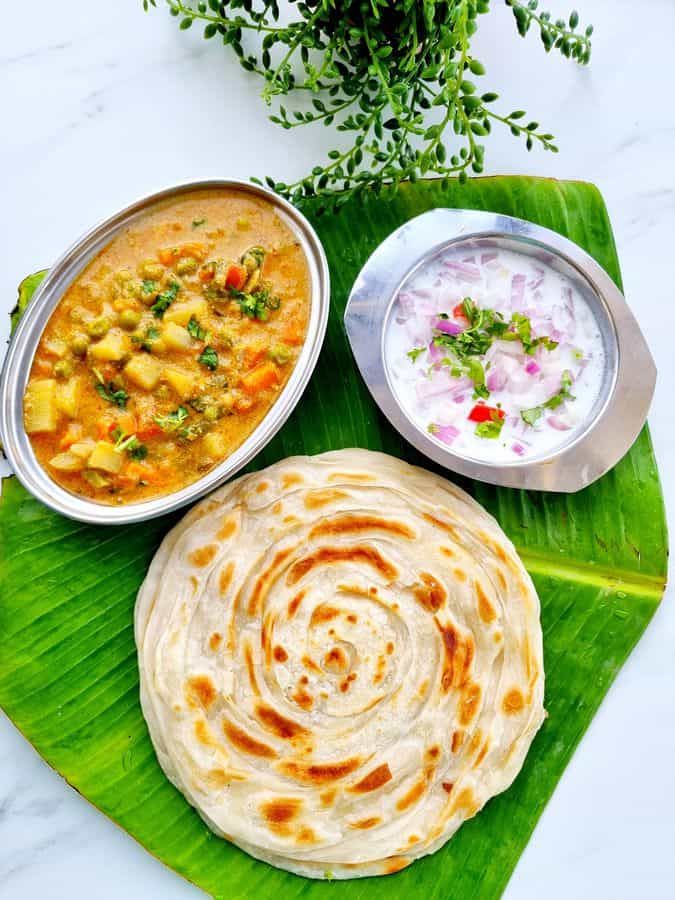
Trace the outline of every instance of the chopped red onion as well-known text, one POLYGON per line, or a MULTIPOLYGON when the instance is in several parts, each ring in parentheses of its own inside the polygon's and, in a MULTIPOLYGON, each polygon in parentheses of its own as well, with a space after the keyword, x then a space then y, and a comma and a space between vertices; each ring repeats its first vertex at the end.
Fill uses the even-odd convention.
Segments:
POLYGON ((457 279, 470 282, 475 282, 480 281, 482 277, 479 269, 474 265, 466 263, 449 260, 444 260, 442 264, 445 268, 454 273, 457 279))
POLYGON ((526 453, 526 449, 521 443, 517 442, 512 445, 512 451, 518 455, 522 456, 526 453))
POLYGON ((523 312, 524 294, 526 282, 526 275, 518 273, 512 277, 511 296, 511 300, 512 310, 515 312, 523 312))
POLYGON ((444 425, 433 423, 429 427, 430 433, 446 444, 451 445, 454 440, 458 437, 460 433, 459 429, 452 425, 444 425))
POLYGON ((452 336, 459 334, 465 329, 453 320, 439 318, 434 323, 433 327, 437 330, 452 336))
POLYGON ((546 420, 547 424, 556 430, 563 431, 570 430, 571 426, 563 421, 560 417, 555 415, 550 415, 546 420))
POLYGON ((525 367, 525 371, 530 375, 534 375, 538 374, 541 370, 541 368, 537 362, 533 358, 525 367))

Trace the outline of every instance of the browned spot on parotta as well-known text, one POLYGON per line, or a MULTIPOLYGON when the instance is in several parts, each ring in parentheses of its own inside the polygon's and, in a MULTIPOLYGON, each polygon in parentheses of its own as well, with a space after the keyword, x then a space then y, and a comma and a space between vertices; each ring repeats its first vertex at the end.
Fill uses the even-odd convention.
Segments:
POLYGON ((309 826, 303 826, 296 831, 295 843, 301 845, 307 845, 317 843, 316 834, 309 826))
POLYGON ((489 747, 489 740, 487 737, 478 754, 474 760, 472 766, 475 769, 481 764, 485 757, 488 751, 489 747))
POLYGON ((213 632, 209 639, 209 646, 212 651, 217 651, 220 646, 222 642, 222 635, 217 632, 213 632))
POLYGON ((496 618, 496 612, 480 583, 476 581, 475 586, 476 591, 479 616, 484 623, 489 624, 496 618))
POLYGON ((513 688, 506 693, 503 699, 502 706, 503 711, 508 715, 518 713, 524 708, 525 703, 525 699, 521 691, 517 688, 513 688))
POLYGON ((256 715, 259 720, 265 729, 283 739, 289 740, 301 736, 309 735, 311 732, 303 726, 296 722, 283 716, 274 709, 266 704, 262 703, 258 703, 255 709, 256 715))
POLYGON ((453 753, 457 753, 463 744, 465 735, 463 731, 459 730, 453 732, 451 743, 451 749, 453 753))
POLYGON ((294 617, 304 597, 306 592, 304 590, 300 590, 291 600, 288 605, 288 609, 287 611, 289 620, 294 617))
POLYGON ((452 782, 442 782, 442 787, 445 792, 449 794, 452 792, 454 785, 452 782))
POLYGON ((450 547, 444 545, 440 545, 439 549, 442 554, 449 558, 454 558, 456 554, 450 547))
POLYGON ((340 683, 339 688, 342 693, 346 693, 349 689, 352 683, 357 677, 356 673, 352 672, 340 683))
POLYGON ((398 856, 393 856, 387 858, 384 862, 383 874, 393 874, 408 866, 413 861, 409 858, 398 856))
POLYGON ((243 782, 247 780, 246 776, 237 772, 216 767, 211 769, 205 773, 206 779, 210 786, 216 788, 220 788, 228 786, 234 781, 239 782, 243 782))
POLYGON ((223 721, 223 730, 226 736, 232 745, 241 751, 247 754, 264 758, 277 758, 278 755, 273 748, 259 741, 252 737, 246 732, 225 718, 223 721))
POLYGON ((198 742, 205 746, 211 747, 216 745, 215 739, 206 722, 202 718, 195 720, 194 727, 195 737, 197 738, 198 742))
POLYGON ((282 663, 288 660, 288 654, 282 646, 278 645, 274 647, 273 654, 274 659, 278 662, 282 663))
POLYGON ((331 806, 335 801, 337 794, 337 790, 333 788, 322 792, 321 793, 319 798, 322 806, 327 807, 331 806))
POLYGON ((261 804, 260 809, 260 813, 269 825, 273 826, 281 824, 286 824, 298 816, 302 808, 303 804, 302 799, 290 797, 286 798, 282 797, 261 804))
POLYGON ((269 483, 265 481, 261 481, 256 485, 255 489, 257 493, 261 493, 265 492, 268 488, 269 487, 269 483))
POLYGON ((322 490, 308 491, 305 496, 304 503, 306 509, 311 510, 317 509, 343 498, 346 498, 350 495, 345 492, 337 489, 326 489, 322 490))
POLYGON ((237 529, 237 523, 235 518, 229 516, 224 519, 221 527, 216 536, 220 540, 226 540, 233 536, 237 529))
POLYGON ((292 567, 288 576, 288 582, 291 586, 296 583, 313 569, 319 566, 332 564, 340 562, 351 562, 369 565, 390 581, 396 577, 398 572, 392 563, 388 562, 376 548, 364 546, 355 546, 351 547, 329 547, 321 548, 296 562, 292 567))
POLYGON ((235 566, 233 561, 229 561, 221 570, 219 578, 219 587, 221 595, 224 595, 227 591, 232 581, 235 566))
POLYGON ((441 751, 439 745, 433 745, 426 749, 425 757, 431 762, 435 762, 439 757, 441 751))
POLYGON ((418 801, 426 790, 428 783, 428 779, 425 776, 416 782, 396 803, 396 807, 399 811, 403 811, 407 809, 418 801))
POLYGON ((205 676, 196 676, 189 678, 186 684, 186 699, 189 705, 193 706, 201 706, 207 710, 214 701, 216 697, 216 690, 210 678, 205 676))
POLYGON ((428 513, 423 513, 422 516, 428 522, 446 533, 458 542, 460 539, 457 530, 450 524, 428 513))
POLYGON ((347 534, 361 533, 365 531, 380 531, 413 540, 416 536, 414 531, 402 522, 382 518, 378 516, 362 514, 348 514, 321 522, 312 529, 309 534, 309 538, 347 534))
POLYGON ((341 481, 349 481, 366 483, 375 481, 376 477, 368 473, 341 472, 337 472, 330 475, 328 480, 332 482, 341 481))
POLYGON ((307 655, 303 655, 302 659, 302 663, 306 668, 315 673, 321 674, 321 670, 319 666, 307 655))
POLYGON ((348 789, 354 793, 365 793, 373 791, 381 787, 393 778, 392 773, 387 763, 384 763, 373 770, 348 789))
POLYGON ((279 763, 279 768, 281 772, 299 781, 311 784, 324 784, 340 780, 355 771, 360 765, 361 761, 357 756, 340 762, 303 764, 291 761, 279 763))
POLYGON ((250 685, 251 689, 255 696, 260 696, 260 692, 256 677, 252 649, 248 641, 244 645, 244 656, 250 685))
POLYGON ((479 684, 475 683, 469 683, 462 692, 458 711, 460 724, 466 726, 470 724, 477 712, 481 696, 481 688, 479 684))
POLYGON ((447 597, 446 591, 437 579, 429 573, 419 573, 420 582, 414 584, 412 588, 414 597, 420 605, 429 612, 436 613, 443 605, 447 597))
POLYGON ((291 472, 285 473, 282 477, 282 486, 284 490, 297 485, 304 483, 304 479, 302 475, 298 473, 291 472))
POLYGON ((446 693, 452 688, 460 688, 466 683, 473 659, 474 645, 470 636, 463 638, 457 630, 451 625, 443 626, 436 618, 435 621, 443 641, 445 662, 443 669, 441 681, 442 690, 446 693))
POLYGON ((336 618, 340 615, 340 610, 337 608, 328 604, 319 604, 313 612, 309 623, 311 627, 328 622, 336 618))
POLYGON ((364 830, 372 828, 381 823, 382 819, 379 817, 371 817, 352 822, 349 825, 350 828, 364 830))
POLYGON ((463 812, 466 819, 472 816, 477 812, 480 807, 471 788, 468 787, 461 790, 452 802, 451 809, 451 813, 459 812, 463 812))
POLYGON ((292 553, 295 548, 289 547, 276 552, 269 566, 256 579, 253 590, 250 597, 248 607, 248 613, 250 617, 256 616, 269 589, 275 573, 292 553))
POLYGON ((349 660, 346 653, 342 647, 336 646, 330 649, 324 656, 323 663, 323 668, 327 671, 336 674, 343 672, 349 667, 349 660))
POLYGON ((202 568, 208 565, 214 558, 218 550, 218 546, 214 544, 211 544, 194 550, 188 554, 188 559, 191 564, 197 567, 202 568))
POLYGON ((313 707, 314 701, 311 695, 303 688, 301 684, 298 684, 295 692, 291 695, 291 699, 299 706, 306 711, 311 709, 313 707))

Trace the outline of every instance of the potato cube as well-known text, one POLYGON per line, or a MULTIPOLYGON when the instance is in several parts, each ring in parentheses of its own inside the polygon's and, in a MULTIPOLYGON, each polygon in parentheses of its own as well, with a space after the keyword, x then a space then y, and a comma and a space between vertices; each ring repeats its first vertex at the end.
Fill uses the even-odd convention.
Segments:
POLYGON ((152 390, 158 383, 163 370, 161 363, 146 354, 138 354, 131 359, 126 365, 124 369, 125 375, 138 386, 145 390, 152 390))
POLYGON ((72 444, 70 447, 70 453, 79 457, 84 460, 88 459, 95 448, 96 442, 90 438, 86 438, 72 444))
POLYGON ((56 430, 58 417, 58 411, 56 403, 56 381, 52 379, 37 379, 29 382, 24 399, 24 425, 27 433, 46 432, 52 432, 56 430))
POLYGON ((189 349, 192 345, 192 339, 187 330, 173 322, 169 322, 163 330, 162 336, 167 347, 174 350, 184 350, 189 349))
POLYGON ((68 381, 62 384, 58 384, 56 390, 56 403, 57 409, 69 417, 74 419, 77 415, 80 400, 81 388, 81 382, 79 378, 75 377, 71 377, 68 381))
POLYGON ((118 361, 124 358, 129 352, 129 339, 123 332, 116 330, 111 330, 99 341, 91 345, 89 349, 89 354, 95 359, 99 361, 118 361))
POLYGON ((213 459, 218 459, 225 456, 226 450, 226 443, 225 438, 222 434, 215 432, 211 432, 206 434, 203 440, 203 447, 205 454, 213 459))
POLYGON ((49 465, 58 471, 71 472, 79 471, 85 467, 85 460, 81 457, 69 451, 55 455, 49 461, 49 465))
POLYGON ((88 467, 98 469, 114 474, 118 473, 122 467, 123 459, 121 453, 116 452, 113 444, 105 441, 98 441, 88 460, 88 467))
POLYGON ((186 326, 190 319, 194 316, 198 320, 208 315, 208 305, 205 299, 201 298, 196 298, 191 300, 172 304, 165 314, 163 320, 166 323, 174 323, 180 326, 186 326))
POLYGON ((163 378, 171 387, 181 399, 186 399, 190 397, 194 390, 197 376, 189 374, 177 367, 173 366, 168 366, 164 368, 163 378))

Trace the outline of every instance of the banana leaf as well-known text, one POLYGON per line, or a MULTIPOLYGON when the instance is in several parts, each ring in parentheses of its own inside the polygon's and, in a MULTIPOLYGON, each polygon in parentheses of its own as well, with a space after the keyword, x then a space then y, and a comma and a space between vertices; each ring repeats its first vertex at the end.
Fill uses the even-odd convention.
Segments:
MULTIPOLYGON (((646 427, 627 456, 594 486, 570 496, 503 489, 462 481, 462 485, 493 513, 518 548, 541 596, 546 668, 546 705, 549 714, 514 785, 465 825, 442 850, 394 876, 338 883, 308 881, 259 863, 212 834, 159 770, 140 709, 132 617, 135 596, 155 548, 176 517, 119 529, 94 528, 62 519, 28 495, 14 477, 4 481, 0 509, 0 705, 35 748, 71 785, 163 862, 216 898, 285 897, 385 900, 393 893, 410 898, 498 898, 560 776, 609 687, 655 611, 665 584, 667 539, 662 496, 649 434, 646 427)), ((336 216, 319 218, 306 206, 328 253, 333 289, 329 329, 317 370, 303 399, 283 430, 254 461, 257 468, 290 455, 354 446, 381 450, 425 464, 379 414, 356 370, 341 323, 347 294, 362 263, 388 233, 413 216, 435 206, 485 209, 527 218, 567 235, 591 253, 620 285, 619 268, 611 228, 602 198, 591 184, 519 177, 474 179, 465 185, 428 182, 402 186, 392 199, 371 197, 363 206, 346 202, 336 216)), ((23 281, 20 303, 23 308, 39 281, 41 272, 23 281)))

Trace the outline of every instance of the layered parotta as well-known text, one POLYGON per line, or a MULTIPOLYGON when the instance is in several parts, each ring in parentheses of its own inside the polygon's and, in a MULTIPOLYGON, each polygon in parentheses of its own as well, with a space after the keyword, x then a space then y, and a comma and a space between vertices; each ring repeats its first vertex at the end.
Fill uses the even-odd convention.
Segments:
POLYGON ((291 458, 228 484, 192 509, 166 537, 152 563, 136 604, 136 629, 143 709, 162 769, 214 831, 260 859, 305 876, 342 878, 392 873, 442 846, 466 819, 511 784, 544 717, 542 640, 538 597, 514 549, 494 520, 471 498, 444 479, 385 455, 361 450, 345 450, 312 457, 291 458))

